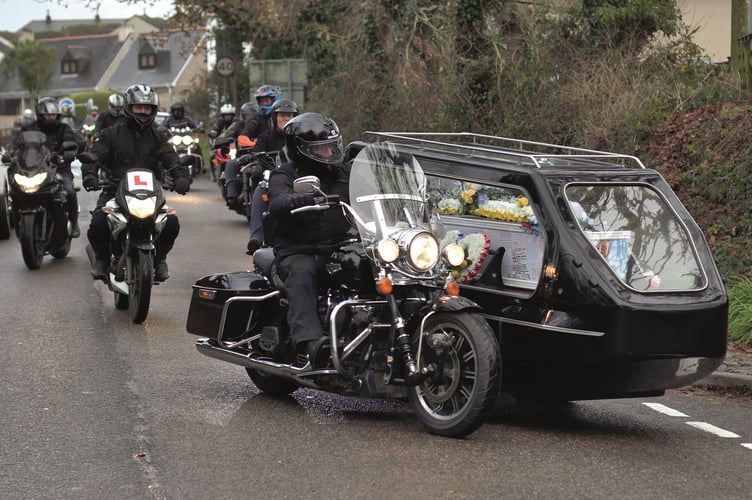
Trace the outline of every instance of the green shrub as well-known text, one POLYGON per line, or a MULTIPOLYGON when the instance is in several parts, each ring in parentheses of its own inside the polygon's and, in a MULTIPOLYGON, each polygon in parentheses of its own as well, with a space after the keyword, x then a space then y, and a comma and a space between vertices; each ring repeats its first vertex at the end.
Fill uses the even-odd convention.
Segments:
POLYGON ((752 280, 745 276, 738 276, 731 279, 728 287, 729 305, 729 329, 731 333, 731 339, 739 341, 752 342, 752 280))

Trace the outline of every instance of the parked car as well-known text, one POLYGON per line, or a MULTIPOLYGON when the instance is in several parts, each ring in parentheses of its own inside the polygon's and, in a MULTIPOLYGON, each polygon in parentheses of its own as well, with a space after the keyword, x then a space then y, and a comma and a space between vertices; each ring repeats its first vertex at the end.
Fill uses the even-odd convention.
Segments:
MULTIPOLYGON (((662 176, 633 156, 515 139, 467 133, 446 134, 366 132, 365 139, 348 145, 347 155, 355 172, 373 147, 390 148, 413 158, 425 173, 425 199, 430 200, 445 231, 442 243, 456 241, 466 249, 467 261, 454 273, 462 295, 479 304, 485 319, 498 337, 502 361, 502 391, 521 396, 560 400, 655 396, 705 377, 720 365, 726 352, 728 301, 725 288, 703 233, 662 176)), ((217 324, 208 329, 244 328, 249 319, 227 311, 233 296, 251 293, 229 278, 217 290, 217 324)), ((200 289, 194 286, 194 303, 200 289)))

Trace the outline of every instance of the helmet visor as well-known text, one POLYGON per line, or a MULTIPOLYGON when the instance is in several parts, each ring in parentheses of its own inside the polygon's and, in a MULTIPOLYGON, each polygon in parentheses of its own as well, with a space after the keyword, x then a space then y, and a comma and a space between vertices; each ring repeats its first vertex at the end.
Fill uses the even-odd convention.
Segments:
POLYGON ((318 141, 305 142, 299 146, 300 153, 309 158, 317 162, 331 164, 341 163, 343 159, 343 150, 342 146, 343 142, 341 136, 334 139, 330 139, 318 141))

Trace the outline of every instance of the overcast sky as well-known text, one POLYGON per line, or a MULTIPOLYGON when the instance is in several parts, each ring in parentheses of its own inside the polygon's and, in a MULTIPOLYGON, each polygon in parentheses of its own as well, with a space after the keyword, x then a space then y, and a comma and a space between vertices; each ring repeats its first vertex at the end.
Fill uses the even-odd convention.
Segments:
MULTIPOLYGON (((95 8, 86 7, 87 0, 0 0, 0 31, 8 31, 15 32, 32 20, 45 20, 48 10, 53 20, 72 19, 93 19, 95 15, 95 8)), ((87 3, 94 5, 100 3, 99 14, 101 19, 126 18, 136 15, 146 14, 152 17, 163 17, 172 11, 173 0, 149 0, 133 2, 128 4, 120 3, 115 0, 93 0, 87 3)))

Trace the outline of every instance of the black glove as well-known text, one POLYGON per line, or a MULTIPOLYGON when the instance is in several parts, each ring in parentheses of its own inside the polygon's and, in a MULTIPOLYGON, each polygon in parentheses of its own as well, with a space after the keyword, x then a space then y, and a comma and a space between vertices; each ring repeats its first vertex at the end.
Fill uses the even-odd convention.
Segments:
POLYGON ((10 163, 12 159, 12 155, 10 152, 6 152, 2 155, 2 159, 1 159, 3 163, 10 163))
POLYGON ((83 186, 86 191, 98 190, 100 186, 98 176, 95 174, 89 173, 84 175, 83 180, 83 186))
POLYGON ((190 187, 190 180, 184 177, 180 177, 174 180, 174 188, 177 193, 181 195, 185 195, 189 191, 190 187))
POLYGON ((239 166, 243 166, 247 165, 252 162, 255 157, 254 155, 250 154, 245 154, 238 158, 237 162, 239 166))
POLYGON ((302 207, 316 204, 315 197, 311 194, 293 194, 291 202, 293 210, 294 209, 302 207))

